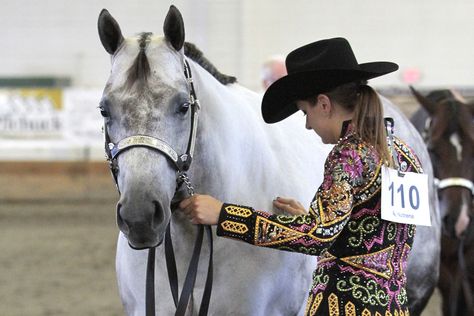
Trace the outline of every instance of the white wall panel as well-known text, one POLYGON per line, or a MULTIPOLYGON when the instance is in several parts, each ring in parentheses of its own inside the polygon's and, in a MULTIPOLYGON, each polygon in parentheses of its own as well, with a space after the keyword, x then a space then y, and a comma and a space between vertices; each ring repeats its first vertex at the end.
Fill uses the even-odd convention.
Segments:
POLYGON ((131 35, 143 31, 151 31, 161 35, 164 17, 170 4, 174 3, 181 11, 185 20, 187 39, 197 44, 216 65, 224 72, 238 76, 241 83, 253 89, 259 89, 260 65, 266 56, 277 53, 287 53, 297 46, 325 37, 344 36, 350 40, 360 62, 378 59, 394 60, 401 65, 399 73, 373 81, 374 85, 403 86, 401 79, 404 69, 419 68, 422 76, 418 86, 474 86, 474 24, 471 17, 474 10, 474 2, 470 0, 420 0, 416 1, 406 0, 393 1, 367 0, 356 1, 340 0, 325 1, 321 0, 194 0, 90 0, 76 1, 54 0, 0 0, 0 37, 2 41, 0 52, 0 77, 15 76, 70 76, 75 85, 83 87, 102 87, 109 71, 109 60, 99 41, 97 33, 97 17, 102 8, 107 8, 120 23, 123 33, 131 35))

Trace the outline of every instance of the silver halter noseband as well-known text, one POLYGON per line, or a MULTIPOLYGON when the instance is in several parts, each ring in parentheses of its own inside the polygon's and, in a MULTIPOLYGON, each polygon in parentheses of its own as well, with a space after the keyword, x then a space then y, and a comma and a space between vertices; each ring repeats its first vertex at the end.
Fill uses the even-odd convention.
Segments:
POLYGON ((474 183, 470 180, 464 178, 458 177, 449 177, 451 178, 446 178, 441 180, 437 179, 435 179, 435 184, 438 190, 442 190, 447 188, 450 187, 460 187, 468 189, 471 193, 471 194, 474 198, 474 183))

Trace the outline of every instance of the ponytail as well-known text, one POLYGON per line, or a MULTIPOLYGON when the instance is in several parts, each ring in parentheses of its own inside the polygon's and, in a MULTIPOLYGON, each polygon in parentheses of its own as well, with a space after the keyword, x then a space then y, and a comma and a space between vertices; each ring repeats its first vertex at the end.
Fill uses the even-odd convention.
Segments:
POLYGON ((365 141, 374 146, 382 161, 388 166, 392 166, 393 164, 392 156, 387 145, 387 135, 384 122, 383 105, 377 93, 368 85, 361 85, 359 88, 359 94, 356 105, 354 109, 353 124, 354 124, 356 133, 365 141))
POLYGON ((383 107, 380 99, 376 92, 368 85, 361 83, 349 83, 338 87, 332 91, 326 94, 330 98, 347 110, 353 111, 352 125, 354 125, 355 133, 364 141, 370 144, 374 147, 383 163, 389 166, 393 166, 393 162, 392 157, 387 145, 387 135, 384 123, 383 107))

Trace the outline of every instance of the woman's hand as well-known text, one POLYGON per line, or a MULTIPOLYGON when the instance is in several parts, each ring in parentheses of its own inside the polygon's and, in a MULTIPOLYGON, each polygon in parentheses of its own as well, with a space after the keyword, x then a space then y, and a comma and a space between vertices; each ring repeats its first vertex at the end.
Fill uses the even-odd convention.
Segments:
POLYGON ((192 224, 215 225, 218 223, 219 216, 223 203, 211 196, 207 195, 200 195, 196 194, 181 201, 179 206, 183 211, 191 220, 192 224))
POLYGON ((293 199, 289 198, 278 197, 273 201, 273 205, 277 208, 281 210, 285 211, 291 214, 292 215, 299 215, 306 214, 307 212, 303 205, 299 202, 293 199))

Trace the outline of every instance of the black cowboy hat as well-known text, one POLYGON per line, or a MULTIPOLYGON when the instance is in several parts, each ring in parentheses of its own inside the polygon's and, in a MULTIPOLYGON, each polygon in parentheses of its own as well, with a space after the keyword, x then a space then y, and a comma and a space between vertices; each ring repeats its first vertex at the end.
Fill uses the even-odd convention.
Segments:
POLYGON ((286 58, 287 75, 274 82, 265 92, 262 102, 262 115, 266 123, 274 123, 282 120, 298 111, 295 101, 307 98, 321 93, 328 92, 341 85, 346 83, 371 79, 398 70, 398 64, 383 61, 359 64, 356 59, 348 41, 343 38, 332 38, 314 42, 294 50, 286 58))

